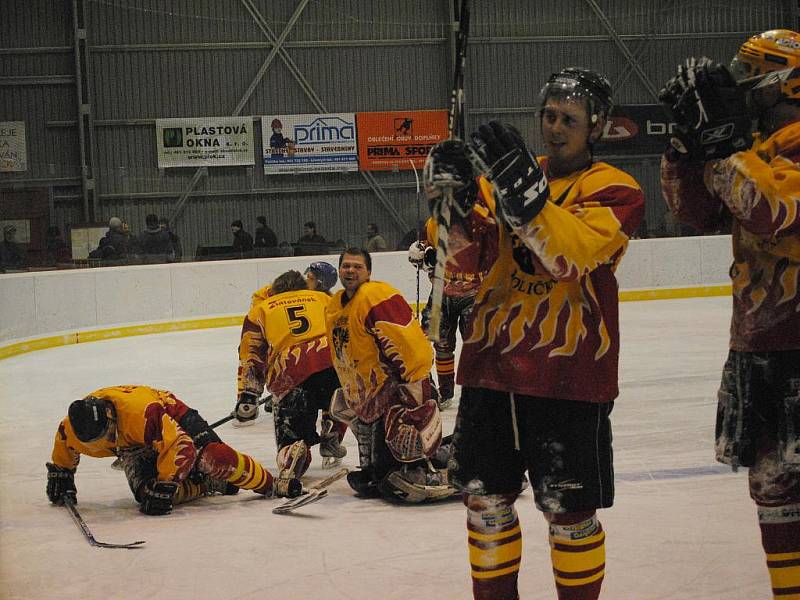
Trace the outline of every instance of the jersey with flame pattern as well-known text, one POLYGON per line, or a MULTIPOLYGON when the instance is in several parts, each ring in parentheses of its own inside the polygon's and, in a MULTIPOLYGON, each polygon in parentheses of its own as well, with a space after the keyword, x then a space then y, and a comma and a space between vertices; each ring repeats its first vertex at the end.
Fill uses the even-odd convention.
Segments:
POLYGON ((365 422, 371 422, 382 416, 397 399, 396 388, 398 384, 418 382, 428 377, 432 366, 433 356, 432 348, 408 304, 398 290, 383 282, 367 281, 358 288, 352 299, 348 301, 343 289, 336 293, 331 300, 326 315, 328 336, 330 340, 334 367, 339 377, 348 406, 365 422))
POLYGON ((732 230, 733 264, 731 269, 733 301, 730 347, 738 351, 776 351, 800 348, 800 120, 783 127, 764 140, 758 135, 749 150, 737 153, 723 160, 701 164, 662 160, 662 190, 665 199, 678 220, 704 231, 717 231, 726 218, 733 217, 732 230))
MULTIPOLYGON (((644 197, 635 179, 606 163, 598 162, 565 177, 549 179, 550 198, 540 213, 530 222, 513 230, 505 225, 492 228, 487 234, 497 236, 497 258, 480 288, 473 310, 470 330, 459 361, 458 376, 459 384, 535 396, 607 403, 618 395, 618 288, 614 273, 627 247, 629 238, 644 214, 644 197)), ((479 202, 488 207, 491 215, 497 215, 492 185, 482 177, 479 181, 479 202)), ((547 170, 547 158, 539 158, 543 168, 547 170)), ((475 210, 469 218, 479 218, 475 210)))
POLYGON ((254 308, 258 304, 268 298, 271 288, 271 284, 267 284, 254 292, 251 296, 251 302, 250 309, 254 308))
POLYGON ((332 366, 325 326, 325 310, 330 300, 329 296, 322 292, 306 290, 284 292, 267 298, 251 308, 244 320, 239 350, 238 392, 246 391, 260 396, 265 387, 279 400, 289 391, 297 387, 310 376, 332 366))
MULTIPOLYGON (((443 294, 452 297, 462 297, 475 295, 494 258, 496 251, 492 244, 494 237, 482 235, 487 227, 493 227, 494 223, 484 205, 476 205, 474 209, 485 218, 472 220, 453 220, 448 233, 448 258, 445 268, 443 294)), ((438 237, 436 221, 430 217, 426 222, 424 243, 436 247, 438 237)))
POLYGON ((101 388, 89 394, 113 404, 116 423, 110 434, 92 442, 82 442, 76 437, 68 417, 61 421, 56 434, 52 454, 52 461, 55 465, 74 470, 79 463, 81 454, 99 458, 114 456, 121 450, 142 447, 151 447, 157 454, 156 468, 158 481, 182 482, 193 467, 197 453, 191 437, 177 423, 190 409, 170 392, 143 386, 130 385, 101 388))

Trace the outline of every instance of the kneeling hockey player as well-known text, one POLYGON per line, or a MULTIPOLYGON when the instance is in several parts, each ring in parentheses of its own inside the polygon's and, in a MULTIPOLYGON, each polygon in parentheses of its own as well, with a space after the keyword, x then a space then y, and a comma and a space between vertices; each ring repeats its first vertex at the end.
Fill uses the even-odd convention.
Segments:
MULTIPOLYGON (((237 415, 239 419, 254 418, 259 397, 266 387, 274 395, 273 410, 278 453, 277 459, 281 477, 299 477, 306 471, 311 459, 311 447, 320 443, 320 452, 329 465, 337 463, 347 452, 340 442, 346 429, 338 426, 326 413, 332 394, 340 385, 333 367, 325 327, 325 310, 331 298, 326 292, 308 288, 308 281, 297 271, 291 270, 279 275, 270 286, 266 298, 253 306, 244 320, 239 352, 237 415), (316 433, 316 420, 322 409, 322 433, 316 433)), ((331 288, 336 282, 327 281, 331 288)))
POLYGON ((348 483, 361 497, 381 497, 408 502, 419 502, 450 497, 454 490, 448 483, 446 469, 436 469, 430 461, 441 444, 441 417, 429 378, 433 358, 431 347, 409 305, 398 291, 383 282, 371 281, 371 257, 366 250, 351 247, 339 257, 339 275, 344 289, 333 296, 326 312, 327 330, 333 354, 333 363, 342 385, 330 406, 333 417, 349 420, 359 445, 360 470, 348 474, 348 483))
POLYGON ((143 513, 150 515, 163 515, 169 513, 175 505, 217 492, 233 496, 241 487, 266 496, 296 497, 302 493, 301 481, 293 478, 277 479, 253 458, 237 451, 224 443, 201 416, 168 391, 142 386, 117 386, 99 389, 69 405, 68 415, 60 424, 56 433, 51 462, 47 463, 47 497, 55 504, 62 504, 66 494, 77 495, 74 476, 82 454, 99 458, 117 456, 120 460, 131 489, 143 513))

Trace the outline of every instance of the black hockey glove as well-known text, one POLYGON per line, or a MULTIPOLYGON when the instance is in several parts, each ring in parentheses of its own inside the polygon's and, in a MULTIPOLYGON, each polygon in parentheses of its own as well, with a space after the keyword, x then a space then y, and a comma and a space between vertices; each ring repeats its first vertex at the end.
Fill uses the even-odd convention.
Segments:
POLYGON ((46 465, 48 471, 46 493, 51 503, 58 505, 63 505, 64 495, 70 493, 75 498, 77 493, 74 481, 74 471, 60 467, 48 462, 46 465))
POLYGON ((547 179, 536 159, 527 148, 519 132, 513 126, 493 121, 479 127, 472 137, 476 151, 490 169, 486 175, 495 185, 498 204, 498 213, 511 227, 519 227, 531 221, 543 208, 550 194, 547 179))
POLYGON ((467 155, 468 149, 463 141, 454 139, 440 142, 432 147, 427 157, 423 173, 424 187, 429 203, 429 208, 432 215, 438 214, 445 194, 445 190, 449 188, 453 190, 453 204, 450 208, 462 217, 466 217, 470 212, 477 196, 477 186, 471 163, 467 155))
POLYGON ((726 66, 703 57, 687 59, 685 64, 678 67, 678 74, 667 82, 659 95, 660 100, 676 124, 675 134, 670 143, 679 154, 693 161, 706 161, 724 158, 734 153, 748 148, 752 141, 751 133, 752 119, 748 111, 745 92, 740 88, 726 66))
POLYGON ((153 479, 142 485, 139 491, 140 511, 145 514, 150 515, 165 515, 171 512, 173 505, 173 499, 179 485, 174 482, 166 482, 153 479))
POLYGON ((258 415, 258 397, 254 394, 247 392, 242 392, 237 401, 235 412, 236 419, 240 422, 245 422, 255 420, 258 415))

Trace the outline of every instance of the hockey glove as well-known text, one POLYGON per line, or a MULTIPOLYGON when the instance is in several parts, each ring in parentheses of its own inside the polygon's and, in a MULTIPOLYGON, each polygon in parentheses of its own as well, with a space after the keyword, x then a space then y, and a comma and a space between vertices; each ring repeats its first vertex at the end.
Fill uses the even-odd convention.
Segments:
POLYGON ((46 493, 51 503, 58 505, 63 505, 64 495, 69 493, 73 495, 74 500, 76 497, 76 488, 74 482, 74 471, 60 467, 48 462, 46 465, 48 471, 46 493))
POLYGON ((726 66, 704 57, 687 59, 685 64, 678 67, 678 74, 667 82, 658 97, 677 126, 670 144, 678 154, 695 161, 706 161, 724 158, 736 152, 747 149, 752 141, 751 134, 752 118, 748 111, 745 92, 739 86, 726 66))
POLYGON ((240 422, 254 421, 258 415, 258 397, 254 394, 247 392, 242 392, 237 401, 235 412, 236 419, 240 422))
POLYGON ((490 168, 486 176, 495 185, 498 204, 498 215, 512 227, 519 227, 531 221, 543 208, 550 194, 547 179, 536 159, 527 148, 519 132, 513 126, 493 121, 479 127, 472 137, 477 153, 490 168))
POLYGON ((145 514, 153 516, 160 515, 165 515, 171 512, 173 505, 173 499, 178 487, 178 483, 159 481, 153 479, 143 484, 139 491, 140 511, 145 514))
POLYGON ((434 247, 425 245, 422 241, 417 241, 412 243, 408 251, 408 261, 415 266, 423 269, 430 272, 435 267, 436 257, 436 250, 434 247))
POLYGON ((432 215, 438 214, 445 195, 445 191, 449 188, 453 190, 453 205, 449 207, 462 217, 466 217, 471 211, 477 196, 477 186, 471 163, 467 155, 468 149, 463 141, 454 139, 440 142, 432 147, 427 157, 423 173, 424 187, 429 203, 429 208, 432 215))

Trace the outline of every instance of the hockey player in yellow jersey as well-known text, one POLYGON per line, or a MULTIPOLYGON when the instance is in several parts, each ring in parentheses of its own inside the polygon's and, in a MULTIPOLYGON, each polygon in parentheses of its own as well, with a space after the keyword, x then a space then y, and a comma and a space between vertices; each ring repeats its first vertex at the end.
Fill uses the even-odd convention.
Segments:
POLYGON ((236 414, 241 418, 252 416, 259 397, 266 388, 273 396, 273 413, 278 454, 277 459, 281 477, 301 477, 311 461, 311 447, 319 443, 322 456, 340 460, 347 451, 340 443, 343 433, 325 413, 333 393, 340 385, 332 364, 326 331, 325 313, 330 297, 326 292, 308 289, 308 281, 297 271, 291 270, 279 275, 270 286, 266 299, 254 305, 244 320, 239 350, 240 359, 238 373, 236 414), (323 413, 322 436, 316 432, 316 421, 320 409, 323 413))
POLYGON ((225 444, 202 417, 170 392, 149 387, 132 385, 102 388, 70 404, 67 417, 59 424, 48 469, 47 494, 52 503, 61 504, 65 494, 77 495, 74 476, 82 455, 100 458, 114 456, 119 458, 131 489, 143 513, 150 515, 169 514, 173 506, 215 492, 235 495, 240 487, 267 496, 298 496, 303 490, 298 478, 278 480, 257 461, 225 444))
MULTIPOLYGON (((331 290, 336 284, 338 280, 336 268, 327 262, 314 261, 304 270, 304 276, 308 285, 308 289, 319 291, 331 295, 331 290)), ((234 426, 242 427, 254 424, 258 416, 258 405, 248 406, 250 412, 237 411, 234 426)), ((260 288, 251 295, 251 309, 268 298, 271 287, 271 283, 260 288)), ((273 397, 269 393, 263 404, 265 412, 272 412, 273 397)), ((340 439, 345 434, 342 428, 339 432, 340 439)))
POLYGON ((602 76, 587 69, 569 68, 551 76, 541 92, 540 121, 547 156, 533 157, 516 128, 493 121, 478 128, 469 145, 455 139, 433 147, 425 168, 426 190, 435 216, 448 188, 453 189, 452 217, 473 224, 463 231, 496 240, 496 258, 479 289, 459 361, 456 381, 462 385, 451 466, 452 480, 464 493, 474 598, 485 600, 516 600, 523 536, 515 507, 524 472, 528 473, 536 505, 548 521, 552 568, 559 600, 592 600, 599 597, 605 569, 605 535, 596 511, 613 505, 614 491, 610 414, 618 391, 618 290, 614 272, 644 212, 644 197, 636 181, 626 173, 593 158, 592 146, 600 138, 612 104, 610 83, 602 76), (488 218, 497 223, 482 230, 477 224, 488 218))
POLYGON ((721 463, 748 468, 750 496, 755 503, 774 598, 800 598, 800 33, 779 28, 751 37, 741 46, 730 67, 704 59, 690 59, 666 85, 660 96, 676 121, 677 135, 661 161, 662 193, 676 219, 706 233, 730 229, 733 253, 731 270, 733 305, 729 353, 722 372, 716 423, 716 456, 721 463), (755 120, 755 137, 750 133, 755 120))
POLYGON ((446 469, 436 468, 429 459, 434 456, 441 443, 441 419, 430 381, 432 349, 410 307, 401 294, 387 283, 370 280, 372 266, 369 252, 358 248, 349 248, 339 258, 339 276, 344 288, 332 297, 326 313, 328 337, 332 346, 333 363, 341 382, 341 389, 335 396, 330 408, 334 417, 348 420, 358 440, 361 470, 349 474, 348 483, 361 497, 383 497, 408 502, 420 502, 448 497, 454 491, 447 481, 446 469))

